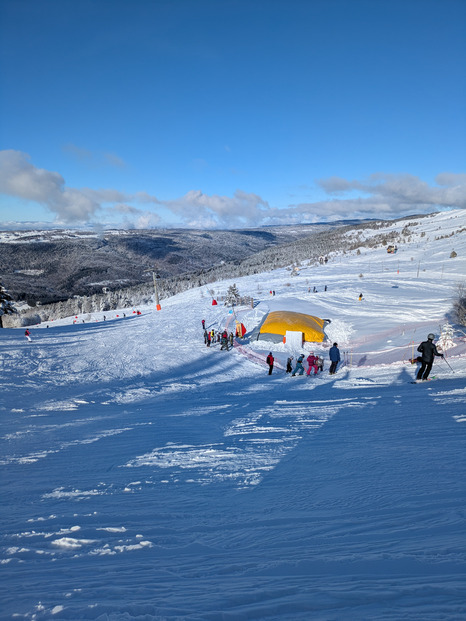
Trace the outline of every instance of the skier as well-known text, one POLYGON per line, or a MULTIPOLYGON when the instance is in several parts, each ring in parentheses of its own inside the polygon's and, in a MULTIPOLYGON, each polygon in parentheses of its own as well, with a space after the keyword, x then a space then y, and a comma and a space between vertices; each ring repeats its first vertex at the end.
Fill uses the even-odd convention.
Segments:
POLYGON ((223 331, 221 338, 221 348, 219 349, 223 350, 226 349, 228 352, 228 334, 226 330, 223 331))
POLYGON ((27 328, 25 331, 25 336, 28 341, 31 342, 32 340, 30 336, 30 332, 27 328))
POLYGON ((269 371, 268 374, 271 375, 272 373, 273 368, 274 364, 274 358, 271 351, 270 353, 269 351, 268 357, 267 355, 266 361, 269 367, 269 371))
POLYGON ((304 354, 301 354, 297 359, 296 365, 292 375, 293 378, 296 374, 299 369, 299 375, 303 375, 304 371, 304 367, 302 363, 304 359, 304 354))
POLYGON ((208 332, 206 334, 206 346, 209 347, 210 347, 211 343, 211 334, 212 333, 208 332))
POLYGON ((363 295, 364 294, 360 293, 358 299, 360 301, 362 301, 363 297, 363 295))
POLYGON ((416 350, 422 354, 421 361, 421 365, 417 374, 416 379, 418 381, 426 381, 432 368, 435 355, 444 358, 444 355, 438 352, 436 345, 432 342, 435 337, 434 333, 429 333, 427 338, 428 340, 421 343, 416 350))
POLYGON ((319 356, 318 357, 318 361, 317 363, 318 371, 323 372, 324 368, 324 361, 323 357, 319 356))
POLYGON ((202 327, 204 331, 205 329, 205 319, 202 319, 202 327))
POLYGON ((313 352, 310 352, 310 355, 306 358, 308 365, 307 376, 309 376, 311 372, 312 368, 314 371, 314 375, 317 375, 318 369, 317 365, 318 361, 318 357, 315 356, 313 352))
POLYGON ((229 341, 230 347, 233 347, 234 343, 234 337, 233 332, 230 331, 229 337, 229 341))
POLYGON ((338 348, 338 344, 335 342, 332 347, 329 351, 329 357, 331 361, 330 369, 329 370, 329 374, 335 374, 339 362, 341 358, 340 357, 340 352, 338 348))
POLYGON ((289 357, 288 357, 286 365, 286 373, 291 373, 292 371, 292 365, 293 357, 291 356, 289 357))

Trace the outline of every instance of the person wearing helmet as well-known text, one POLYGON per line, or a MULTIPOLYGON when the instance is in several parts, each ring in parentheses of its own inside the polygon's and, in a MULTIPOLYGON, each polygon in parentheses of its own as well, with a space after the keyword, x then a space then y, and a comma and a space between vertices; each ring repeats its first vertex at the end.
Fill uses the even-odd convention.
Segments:
POLYGON ((299 370, 299 375, 303 375, 305 369, 304 368, 303 363, 302 365, 305 355, 306 354, 301 354, 297 359, 295 368, 292 374, 293 378, 299 370))
POLYGON ((429 333, 426 341, 422 342, 416 350, 421 353, 421 365, 415 379, 425 381, 427 380, 433 365, 434 357, 438 356, 443 358, 443 354, 439 353, 433 341, 435 337, 434 333, 429 333))
POLYGON ((318 364, 318 357, 314 355, 314 352, 310 352, 310 355, 306 358, 308 365, 307 376, 310 376, 310 374, 312 370, 314 371, 314 375, 317 375, 318 369, 317 362, 318 364))

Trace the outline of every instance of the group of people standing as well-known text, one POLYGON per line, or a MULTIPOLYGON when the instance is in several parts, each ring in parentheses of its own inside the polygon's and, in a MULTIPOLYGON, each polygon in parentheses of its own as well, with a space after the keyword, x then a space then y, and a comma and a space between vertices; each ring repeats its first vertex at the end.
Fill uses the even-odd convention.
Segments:
MULTIPOLYGON (((425 341, 420 344, 417 350, 422 355, 412 360, 421 364, 416 375, 416 381, 426 381, 432 368, 435 355, 444 359, 444 355, 437 350, 436 346, 433 342, 435 335, 431 332, 425 341)), ((307 367, 307 371, 304 366, 305 354, 300 354, 296 360, 295 366, 293 370, 293 356, 288 357, 286 365, 286 373, 291 373, 292 378, 296 375, 303 375, 305 371, 308 377, 312 373, 316 375, 324 370, 324 359, 312 352, 306 357, 307 367)), ((213 329, 207 330, 204 318, 202 321, 202 327, 204 331, 204 342, 208 348, 216 342, 221 344, 220 350, 228 350, 233 347, 234 339, 233 331, 229 333, 226 329, 217 332, 213 329)), ((336 372, 341 359, 338 343, 334 342, 332 346, 329 350, 329 357, 330 361, 329 374, 333 376, 336 372)), ((266 358, 266 362, 268 366, 268 375, 272 374, 275 360, 271 351, 266 358)), ((25 335, 28 340, 31 340, 29 330, 26 330, 25 335)))
MULTIPOLYGON (((310 352, 306 360, 308 367, 306 373, 308 377, 312 373, 316 376, 320 370, 321 373, 324 368, 324 359, 321 357, 314 354, 314 352, 310 352)), ((304 364, 305 354, 301 354, 296 360, 295 367, 293 371, 293 356, 288 357, 286 367, 286 373, 291 373, 293 378, 296 374, 303 375, 306 369, 305 370, 304 364)), ((330 363, 331 361, 329 372, 331 374, 335 374, 338 364, 341 359, 337 343, 334 343, 332 347, 329 351, 330 363)), ((268 374, 271 375, 273 370, 274 362, 274 358, 272 352, 269 353, 266 359, 268 367, 268 374)))
POLYGON ((204 342, 207 347, 209 347, 216 342, 221 344, 220 350, 228 350, 233 347, 234 341, 234 337, 233 332, 228 333, 226 329, 222 331, 216 331, 213 329, 207 330, 205 326, 205 321, 203 318, 202 323, 202 327, 204 331, 204 342))

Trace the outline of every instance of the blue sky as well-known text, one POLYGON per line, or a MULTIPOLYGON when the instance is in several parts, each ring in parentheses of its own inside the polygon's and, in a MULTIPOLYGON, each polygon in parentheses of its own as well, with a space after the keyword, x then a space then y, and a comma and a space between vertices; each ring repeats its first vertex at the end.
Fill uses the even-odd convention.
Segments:
POLYGON ((170 226, 221 228, 324 221, 353 217, 393 217, 448 208, 466 208, 466 68, 466 3, 462 0, 240 0, 125 0, 0 0, 0 223, 28 221, 72 225, 92 223, 133 227, 170 226))

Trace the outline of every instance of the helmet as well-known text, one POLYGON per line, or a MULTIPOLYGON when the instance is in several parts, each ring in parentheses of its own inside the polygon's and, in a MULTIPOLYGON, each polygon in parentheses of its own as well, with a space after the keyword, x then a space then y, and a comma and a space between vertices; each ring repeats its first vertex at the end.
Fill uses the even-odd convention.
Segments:
POLYGON ((436 337, 435 336, 433 333, 429 333, 427 338, 429 339, 427 340, 432 340, 436 337))

